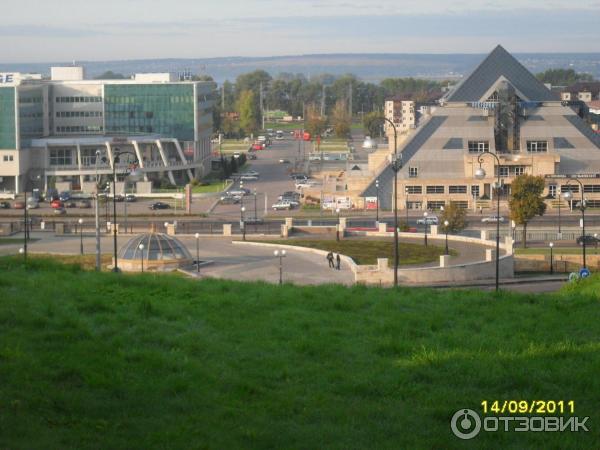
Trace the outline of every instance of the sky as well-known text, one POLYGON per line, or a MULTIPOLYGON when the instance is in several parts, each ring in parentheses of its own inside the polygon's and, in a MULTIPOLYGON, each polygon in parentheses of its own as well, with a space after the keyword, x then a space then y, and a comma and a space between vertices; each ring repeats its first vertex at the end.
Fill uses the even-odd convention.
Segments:
POLYGON ((600 0, 452 0, 376 0, 88 0, 0 0, 0 62, 11 63, 171 58, 203 58, 233 56, 271 56, 332 53, 487 53, 499 43, 513 53, 535 52, 598 52, 600 39, 600 0))

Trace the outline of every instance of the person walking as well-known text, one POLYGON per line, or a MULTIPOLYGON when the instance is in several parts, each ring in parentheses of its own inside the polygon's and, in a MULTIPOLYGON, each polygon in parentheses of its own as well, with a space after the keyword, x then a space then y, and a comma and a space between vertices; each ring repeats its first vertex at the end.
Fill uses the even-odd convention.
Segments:
POLYGON ((333 253, 331 252, 330 251, 327 255, 327 259, 329 264, 329 268, 335 268, 334 259, 333 253))
POLYGON ((341 270, 341 259, 339 254, 337 254, 336 259, 337 266, 337 270, 341 270))

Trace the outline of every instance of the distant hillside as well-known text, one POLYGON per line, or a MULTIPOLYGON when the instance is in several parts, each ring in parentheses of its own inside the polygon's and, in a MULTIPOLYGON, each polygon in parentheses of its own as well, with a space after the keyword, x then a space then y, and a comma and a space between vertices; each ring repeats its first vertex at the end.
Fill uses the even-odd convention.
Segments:
MULTIPOLYGON (((308 77, 325 73, 336 75, 351 73, 366 81, 376 82, 389 77, 413 77, 442 79, 459 78, 465 75, 486 56, 482 54, 322 54, 311 55, 268 57, 227 57, 219 58, 134 60, 120 61, 79 61, 75 63, 84 65, 90 78, 109 70, 116 73, 129 74, 137 72, 181 72, 189 70, 193 73, 210 75, 218 82, 233 80, 240 74, 259 69, 267 70, 273 77, 280 73, 302 73, 308 77)), ((578 72, 587 72, 600 80, 600 53, 548 54, 527 53, 514 55, 532 72, 537 73, 552 68, 571 68, 578 72)), ((38 72, 49 74, 50 65, 71 65, 64 62, 28 64, 5 64, 0 62, 0 72, 5 71, 38 72)))

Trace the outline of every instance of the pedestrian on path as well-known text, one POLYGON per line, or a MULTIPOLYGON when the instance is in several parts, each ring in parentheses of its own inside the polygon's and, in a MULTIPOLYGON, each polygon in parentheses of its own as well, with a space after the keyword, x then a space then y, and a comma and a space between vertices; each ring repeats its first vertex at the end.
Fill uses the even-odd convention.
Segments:
POLYGON ((329 264, 329 268, 335 268, 334 259, 333 253, 331 252, 330 251, 327 255, 327 259, 329 264))
POLYGON ((341 259, 339 254, 337 254, 336 259, 337 266, 337 270, 341 270, 341 259))

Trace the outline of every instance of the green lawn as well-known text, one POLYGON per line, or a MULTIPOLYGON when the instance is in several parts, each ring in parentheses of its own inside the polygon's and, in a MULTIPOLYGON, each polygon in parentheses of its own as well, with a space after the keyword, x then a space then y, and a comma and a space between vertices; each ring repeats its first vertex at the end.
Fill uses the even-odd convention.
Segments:
MULTIPOLYGON (((21 244, 24 240, 23 237, 18 237, 16 238, 0 238, 0 246, 3 245, 21 244)), ((39 239, 34 238, 30 238, 27 242, 34 242, 38 240, 39 239)), ((21 232, 21 235, 23 235, 23 232, 21 232)))
POLYGON ((121 275, 85 272, 75 266, 35 260, 26 270, 17 258, 0 260, 0 448, 151 449, 155 448, 266 449, 367 449, 540 448, 573 449, 596 448, 600 438, 600 376, 599 278, 587 280, 564 294, 539 296, 460 290, 443 291, 329 286, 307 287, 209 280, 199 282, 166 275, 121 275), (589 433, 483 433, 469 443, 453 437, 448 424, 454 412, 467 407, 480 412, 482 400, 533 399, 575 400, 577 416, 588 416, 589 433))
MULTIPOLYGON (((394 248, 392 239, 372 240, 346 239, 340 241, 325 239, 294 239, 281 240, 259 241, 264 242, 314 248, 343 254, 352 258, 358 264, 364 265, 377 264, 377 258, 388 258, 391 266, 393 263, 394 253, 393 248, 394 248)), ((424 245, 401 242, 399 246, 399 259, 400 265, 420 264, 435 261, 439 261, 439 256, 444 254, 445 248, 434 246, 430 244, 427 248, 424 245)), ((450 253, 456 255, 455 251, 451 250, 450 253)))

